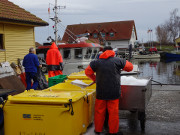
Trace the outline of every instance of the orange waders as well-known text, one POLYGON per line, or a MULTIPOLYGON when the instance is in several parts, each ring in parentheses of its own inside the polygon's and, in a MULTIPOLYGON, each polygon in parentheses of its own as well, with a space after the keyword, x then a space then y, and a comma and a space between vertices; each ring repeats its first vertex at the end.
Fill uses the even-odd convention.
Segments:
POLYGON ((58 75, 62 75, 64 73, 60 70, 55 70, 57 71, 48 71, 48 77, 53 77, 58 75))
POLYGON ((119 99, 111 100, 102 100, 96 99, 95 104, 95 114, 94 118, 95 126, 95 131, 98 132, 102 132, 105 119, 106 112, 106 108, 108 110, 109 118, 108 122, 109 128, 109 133, 117 133, 119 130, 119 99))

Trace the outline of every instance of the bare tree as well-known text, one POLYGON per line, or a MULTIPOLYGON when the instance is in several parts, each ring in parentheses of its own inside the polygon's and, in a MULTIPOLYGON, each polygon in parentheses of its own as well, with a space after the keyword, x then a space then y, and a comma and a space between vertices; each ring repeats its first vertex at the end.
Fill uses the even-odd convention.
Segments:
POLYGON ((167 20, 164 24, 160 25, 157 26, 156 30, 156 34, 157 40, 161 43, 174 43, 176 38, 179 36, 180 36, 180 17, 178 15, 178 10, 177 8, 175 9, 171 12, 170 11, 170 16, 169 20, 167 20))
POLYGON ((156 28, 156 35, 157 39, 160 44, 167 44, 169 41, 169 34, 167 28, 167 26, 165 25, 158 25, 156 28))
POLYGON ((174 42, 177 36, 180 36, 178 35, 179 33, 179 26, 180 28, 179 24, 180 20, 179 21, 180 17, 176 14, 178 13, 178 9, 177 8, 173 10, 174 11, 170 13, 170 17, 168 21, 166 22, 168 31, 169 31, 171 38, 171 42, 174 42))

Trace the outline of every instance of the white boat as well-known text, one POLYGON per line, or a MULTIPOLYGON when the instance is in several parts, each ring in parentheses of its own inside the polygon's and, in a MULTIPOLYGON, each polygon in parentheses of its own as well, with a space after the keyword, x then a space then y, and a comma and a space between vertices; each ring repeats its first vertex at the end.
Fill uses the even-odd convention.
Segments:
POLYGON ((132 52, 132 57, 135 59, 153 59, 160 58, 160 54, 156 53, 150 54, 141 54, 134 52, 133 54, 132 52))
MULTIPOLYGON (((80 42, 79 43, 69 44, 63 44, 57 45, 57 46, 60 51, 63 58, 64 70, 65 74, 67 70, 67 74, 74 72, 77 72, 78 70, 82 70, 87 67, 87 66, 92 60, 97 58, 98 53, 100 49, 100 45, 96 43, 92 43, 80 42)), ((45 60, 46 56, 46 54, 51 45, 46 45, 48 46, 39 46, 36 50, 37 56, 45 60)), ((47 72, 47 69, 45 68, 43 68, 43 72, 47 72)))

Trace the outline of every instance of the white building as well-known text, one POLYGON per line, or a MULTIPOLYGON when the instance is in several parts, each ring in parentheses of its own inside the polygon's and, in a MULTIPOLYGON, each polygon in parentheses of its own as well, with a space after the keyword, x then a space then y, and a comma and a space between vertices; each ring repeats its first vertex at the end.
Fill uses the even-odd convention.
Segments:
POLYGON ((89 40, 95 42, 102 44, 104 44, 103 40, 104 41, 106 41, 106 44, 110 45, 114 48, 128 48, 129 44, 132 44, 133 48, 137 38, 137 36, 135 24, 133 20, 129 20, 131 21, 122 21, 112 22, 94 23, 82 24, 68 25, 66 29, 65 33, 63 37, 63 41, 68 42, 73 42, 73 40, 77 38, 74 35, 75 35, 79 35, 85 33, 89 33, 89 40), (71 33, 71 32, 73 33, 75 34, 73 35, 71 33))

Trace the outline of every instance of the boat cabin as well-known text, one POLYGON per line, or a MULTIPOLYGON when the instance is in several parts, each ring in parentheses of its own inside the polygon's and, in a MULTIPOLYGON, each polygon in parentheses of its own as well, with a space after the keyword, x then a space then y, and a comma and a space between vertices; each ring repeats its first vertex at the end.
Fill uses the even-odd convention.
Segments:
MULTIPOLYGON (((80 42, 82 43, 66 44, 61 44, 57 45, 63 58, 63 63, 66 64, 71 63, 75 63, 89 62, 93 59, 97 58, 98 53, 100 49, 100 45, 96 43, 90 43, 80 42)), ((45 60, 47 52, 51 45, 46 45, 48 46, 39 46, 36 50, 37 56, 44 59, 45 60)))

